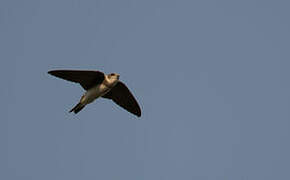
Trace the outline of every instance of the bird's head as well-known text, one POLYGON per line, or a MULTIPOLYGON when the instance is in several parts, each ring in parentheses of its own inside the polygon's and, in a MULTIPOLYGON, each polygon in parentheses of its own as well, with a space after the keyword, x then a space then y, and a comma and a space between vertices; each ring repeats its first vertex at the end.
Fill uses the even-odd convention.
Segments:
POLYGON ((108 74, 108 78, 111 80, 119 80, 120 75, 116 73, 110 73, 112 74, 108 74))
POLYGON ((105 82, 108 86, 112 87, 116 85, 119 80, 120 75, 115 73, 111 73, 111 74, 106 75, 105 82))

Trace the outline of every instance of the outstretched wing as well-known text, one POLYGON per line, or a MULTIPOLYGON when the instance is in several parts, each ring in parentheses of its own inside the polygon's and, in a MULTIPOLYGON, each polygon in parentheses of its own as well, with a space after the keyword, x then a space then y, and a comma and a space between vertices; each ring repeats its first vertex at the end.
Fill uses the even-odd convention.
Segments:
POLYGON ((125 84, 119 81, 110 91, 103 96, 105 98, 112 99, 114 102, 128 111, 134 114, 139 117, 141 116, 141 110, 137 102, 132 94, 126 86, 125 84))
POLYGON ((86 90, 87 90, 94 86, 103 82, 104 78, 104 73, 103 73, 99 71, 91 71, 73 70, 52 70, 54 71, 49 71, 48 73, 54 76, 70 81, 78 83, 86 90))

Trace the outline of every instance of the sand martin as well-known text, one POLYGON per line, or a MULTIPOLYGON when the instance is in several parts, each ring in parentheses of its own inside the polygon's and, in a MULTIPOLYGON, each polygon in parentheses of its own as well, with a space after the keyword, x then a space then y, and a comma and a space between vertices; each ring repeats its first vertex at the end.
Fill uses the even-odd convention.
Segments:
POLYGON ((75 114, 82 110, 86 105, 93 102, 97 98, 101 97, 113 100, 117 104, 125 109, 139 117, 141 116, 141 110, 137 102, 134 97, 125 84, 120 81, 119 80, 120 75, 115 73, 107 74, 107 75, 102 72, 98 71, 76 70, 54 70, 47 72, 50 74, 57 77, 80 84, 86 91, 81 98, 78 104, 69 111, 75 113, 75 114))

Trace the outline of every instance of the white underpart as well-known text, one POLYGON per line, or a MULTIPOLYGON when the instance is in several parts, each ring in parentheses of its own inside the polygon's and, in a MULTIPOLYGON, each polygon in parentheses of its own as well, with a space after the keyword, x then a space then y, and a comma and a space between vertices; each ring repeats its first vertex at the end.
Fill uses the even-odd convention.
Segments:
POLYGON ((107 75, 105 75, 105 77, 104 81, 100 84, 93 87, 86 92, 85 93, 82 97, 80 101, 81 104, 86 105, 93 102, 96 99, 104 95, 111 90, 112 87, 117 84, 118 80, 119 79, 109 79, 107 75))

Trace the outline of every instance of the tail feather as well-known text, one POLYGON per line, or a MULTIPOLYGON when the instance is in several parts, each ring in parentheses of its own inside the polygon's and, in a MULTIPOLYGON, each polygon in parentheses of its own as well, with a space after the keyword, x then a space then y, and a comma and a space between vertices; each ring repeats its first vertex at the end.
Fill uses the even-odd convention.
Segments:
POLYGON ((83 105, 80 103, 79 103, 73 108, 68 112, 74 112, 76 114, 80 111, 86 106, 84 105, 83 105))

